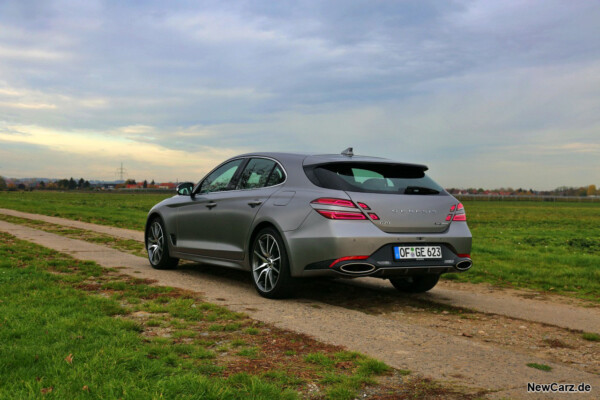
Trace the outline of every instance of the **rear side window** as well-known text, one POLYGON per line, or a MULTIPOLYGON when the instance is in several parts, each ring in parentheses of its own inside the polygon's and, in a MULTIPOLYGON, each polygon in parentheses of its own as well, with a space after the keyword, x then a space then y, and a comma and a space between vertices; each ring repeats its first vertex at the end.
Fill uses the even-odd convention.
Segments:
POLYGON ((305 171, 308 177, 315 185, 325 188, 355 192, 401 194, 432 195, 445 194, 444 189, 427 176, 422 168, 401 164, 361 163, 343 162, 345 163, 332 163, 305 167, 305 171))
POLYGON ((282 172, 280 167, 273 160, 258 158, 253 158, 248 163, 241 175, 236 189, 252 189, 275 185, 282 182, 284 178, 283 172, 282 172))

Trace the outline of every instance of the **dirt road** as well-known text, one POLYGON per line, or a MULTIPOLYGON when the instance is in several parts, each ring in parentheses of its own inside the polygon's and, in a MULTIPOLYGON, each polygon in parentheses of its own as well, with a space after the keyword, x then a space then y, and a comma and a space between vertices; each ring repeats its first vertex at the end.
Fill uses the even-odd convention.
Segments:
MULTIPOLYGON (((531 351, 486 341, 484 333, 457 332, 423 321, 423 314, 431 321, 447 321, 452 328, 454 311, 425 309, 428 305, 412 298, 392 297, 389 288, 370 282, 350 285, 333 282, 311 284, 300 288, 297 298, 281 301, 266 300, 256 295, 246 274, 191 264, 186 264, 176 271, 157 271, 150 268, 146 259, 82 241, 71 239, 18 225, 0 221, 0 230, 53 249, 70 254, 75 258, 94 261, 106 267, 123 267, 123 272, 139 277, 158 280, 159 284, 179 287, 203 293, 208 301, 224 305, 233 310, 245 312, 255 319, 288 329, 308 334, 322 341, 344 346, 380 359, 396 368, 407 369, 438 380, 447 381, 474 389, 490 389, 489 398, 548 398, 548 395, 533 395, 526 392, 527 382, 544 383, 558 382, 575 383, 585 382, 592 385, 593 391, 587 395, 577 394, 576 398, 597 398, 600 387, 600 376, 595 368, 600 348, 597 344, 583 344, 577 355, 585 359, 586 363, 571 363, 541 358, 531 351), (546 364, 553 368, 548 372, 528 367, 528 363, 546 364), (369 302, 356 302, 357 297, 369 302)), ((502 317, 467 313, 464 323, 480 326, 491 323, 489 330, 502 330, 505 324, 510 328, 525 326, 523 332, 516 331, 517 335, 524 335, 541 324, 502 317)), ((598 327, 597 310, 577 308, 571 305, 557 304, 561 307, 570 307, 583 314, 582 320, 593 320, 591 328, 598 327)), ((556 330, 565 331, 561 328, 548 327, 556 330)), ((434 295, 426 301, 436 300, 434 295)))

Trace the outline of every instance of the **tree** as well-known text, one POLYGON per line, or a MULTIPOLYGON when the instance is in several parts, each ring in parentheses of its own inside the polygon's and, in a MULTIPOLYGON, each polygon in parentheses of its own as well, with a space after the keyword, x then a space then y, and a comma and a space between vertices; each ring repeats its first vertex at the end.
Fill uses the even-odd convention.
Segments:
POLYGON ((75 189, 77 185, 76 181, 71 177, 68 182, 68 189, 71 190, 75 189))
POLYGON ((155 183, 154 179, 153 179, 150 184, 153 185, 155 185, 155 183))
POLYGON ((83 188, 86 189, 90 188, 90 182, 88 180, 84 180, 86 181, 83 184, 83 188))
POLYGON ((7 187, 7 185, 5 180, 1 175, 0 178, 0 190, 5 190, 7 187))
POLYGON ((126 185, 132 184, 135 185, 136 183, 135 179, 127 179, 125 182, 126 185))
POLYGON ((80 190, 83 186, 84 182, 85 182, 83 178, 80 178, 77 184, 77 186, 80 190))
POLYGON ((144 189, 147 188, 148 184, 147 180, 144 180, 143 183, 143 187, 144 189))
POLYGON ((587 196, 593 196, 595 195, 597 190, 596 191, 596 186, 592 184, 593 185, 589 185, 587 191, 587 196))
POLYGON ((42 189, 46 188, 44 187, 46 186, 44 181, 40 181, 39 183, 39 187, 42 189))

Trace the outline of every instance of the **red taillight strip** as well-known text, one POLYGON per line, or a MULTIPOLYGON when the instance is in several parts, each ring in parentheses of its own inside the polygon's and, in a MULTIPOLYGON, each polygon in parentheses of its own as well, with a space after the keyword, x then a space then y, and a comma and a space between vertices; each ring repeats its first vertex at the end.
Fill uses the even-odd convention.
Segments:
POLYGON ((343 207, 356 208, 355 204, 352 201, 348 200, 332 198, 320 198, 312 201, 311 204, 329 205, 334 206, 339 206, 343 207))
POLYGON ((347 257, 342 257, 338 259, 331 263, 329 267, 331 268, 336 264, 340 262, 352 260, 364 260, 369 258, 369 256, 345 256, 347 257))
POLYGON ((457 211, 465 209, 464 208, 464 207, 462 203, 459 203, 457 207, 457 211))
POLYGON ((466 221, 466 214, 459 214, 454 216, 453 221, 466 221))
POLYGON ((371 219, 376 220, 380 220, 380 219, 377 214, 373 213, 370 213, 368 214, 371 219))
POLYGON ((359 212, 345 212, 326 210, 315 210, 320 214, 326 218, 336 220, 366 220, 367 218, 365 215, 359 212))
POLYGON ((370 210, 370 207, 364 203, 360 202, 357 203, 360 208, 361 206, 361 208, 366 210, 370 210))
POLYGON ((458 257, 463 258, 470 258, 470 254, 457 254, 458 257))

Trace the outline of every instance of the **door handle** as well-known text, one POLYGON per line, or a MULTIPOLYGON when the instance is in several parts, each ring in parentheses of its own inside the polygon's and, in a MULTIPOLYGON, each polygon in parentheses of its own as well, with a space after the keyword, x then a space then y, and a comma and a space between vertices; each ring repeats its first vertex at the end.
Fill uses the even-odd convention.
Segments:
POLYGON ((262 204, 262 201, 252 201, 248 203, 249 206, 253 208, 262 204))
POLYGON ((217 206, 217 203, 213 202, 206 204, 206 207, 210 209, 211 209, 217 206))

